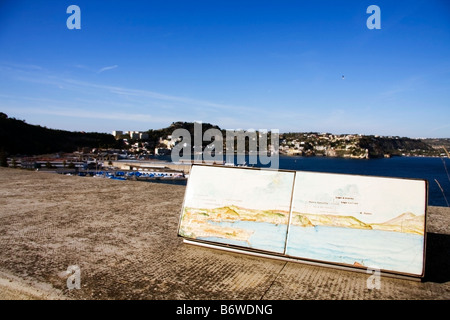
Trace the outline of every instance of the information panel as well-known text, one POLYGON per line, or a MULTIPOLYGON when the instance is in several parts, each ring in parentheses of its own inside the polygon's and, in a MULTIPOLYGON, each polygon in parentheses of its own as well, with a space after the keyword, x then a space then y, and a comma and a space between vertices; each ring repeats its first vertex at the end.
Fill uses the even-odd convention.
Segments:
POLYGON ((387 272, 422 277, 424 273, 425 231, 427 192, 426 180, 406 179, 295 171, 280 171, 235 167, 193 165, 187 185, 178 231, 179 236, 192 240, 198 240, 241 248, 255 250, 284 257, 328 263, 359 268, 376 268, 387 272))

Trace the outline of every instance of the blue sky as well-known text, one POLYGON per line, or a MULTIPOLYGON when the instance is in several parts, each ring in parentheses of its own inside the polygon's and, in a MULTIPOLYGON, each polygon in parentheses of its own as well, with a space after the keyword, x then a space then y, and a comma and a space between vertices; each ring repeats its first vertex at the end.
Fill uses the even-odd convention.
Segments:
POLYGON ((393 135, 416 137, 450 137, 450 1, 343 1, 85 1, 0 1, 0 111, 33 124, 74 131, 145 130, 163 128, 175 121, 199 121, 212 123, 228 129, 278 129, 282 132, 307 131, 393 135), (66 25, 68 5, 77 4, 81 10, 81 30, 69 30, 66 25), (370 15, 365 10, 373 3, 381 8, 381 29, 367 29, 366 22, 370 15))

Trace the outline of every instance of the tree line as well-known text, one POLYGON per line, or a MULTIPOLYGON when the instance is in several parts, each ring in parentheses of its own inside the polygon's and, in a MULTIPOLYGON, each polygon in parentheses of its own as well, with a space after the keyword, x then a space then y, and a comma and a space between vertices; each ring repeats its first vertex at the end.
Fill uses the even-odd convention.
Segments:
POLYGON ((72 152, 84 147, 93 148, 121 148, 123 142, 116 140, 111 134, 92 132, 76 132, 61 130, 51 129, 37 125, 28 124, 23 120, 8 117, 5 113, 0 112, 0 155, 5 156, 21 155, 28 156, 61 152, 72 152))

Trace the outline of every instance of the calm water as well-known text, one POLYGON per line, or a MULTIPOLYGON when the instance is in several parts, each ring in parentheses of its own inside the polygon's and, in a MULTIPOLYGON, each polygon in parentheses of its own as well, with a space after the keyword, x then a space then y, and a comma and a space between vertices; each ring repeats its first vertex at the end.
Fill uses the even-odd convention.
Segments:
MULTIPOLYGON (((446 158, 416 157, 399 157, 375 159, 349 159, 341 158, 318 157, 279 156, 279 169, 321 172, 378 176, 391 177, 414 178, 427 180, 429 185, 429 195, 428 204, 435 206, 449 206, 450 200, 450 159, 446 158), (436 178, 443 190, 442 192, 435 180, 436 178)), ((170 161, 170 156, 157 158, 170 161)), ((262 165, 258 164, 254 167, 265 167, 262 165)))

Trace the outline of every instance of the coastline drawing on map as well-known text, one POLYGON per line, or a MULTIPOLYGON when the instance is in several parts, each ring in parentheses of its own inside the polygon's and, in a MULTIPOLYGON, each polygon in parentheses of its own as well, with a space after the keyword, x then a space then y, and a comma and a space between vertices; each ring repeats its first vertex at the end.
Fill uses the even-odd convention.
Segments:
POLYGON ((188 238, 212 241, 279 253, 284 252, 288 224, 292 189, 294 180, 294 172, 259 170, 201 166, 193 166, 189 178, 179 230, 180 235, 188 238))
POLYGON ((189 180, 179 226, 179 235, 186 238, 256 249, 296 258, 314 260, 363 267, 375 267, 389 271, 419 275, 423 274, 424 252, 426 185, 424 181, 414 180, 303 172, 273 171, 201 166, 193 166, 189 180))

